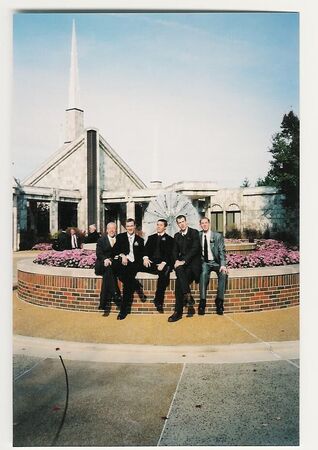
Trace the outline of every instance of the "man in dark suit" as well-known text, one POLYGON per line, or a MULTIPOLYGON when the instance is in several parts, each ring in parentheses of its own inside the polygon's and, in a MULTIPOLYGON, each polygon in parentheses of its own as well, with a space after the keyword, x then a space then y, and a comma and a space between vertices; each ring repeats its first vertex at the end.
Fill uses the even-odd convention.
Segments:
POLYGON ((166 233, 167 223, 166 219, 158 219, 156 227, 158 231, 154 234, 149 236, 145 245, 143 261, 144 266, 143 271, 158 275, 157 287, 154 300, 154 303, 159 313, 163 313, 163 306, 165 291, 170 279, 170 273, 172 269, 172 262, 173 238, 166 233))
POLYGON ((74 250, 82 248, 82 239, 81 237, 78 229, 74 227, 72 227, 67 230, 68 238, 68 246, 67 248, 71 250, 74 250))
POLYGON ((84 239, 84 243, 97 243, 98 240, 101 236, 99 232, 97 232, 97 229, 95 224, 90 224, 89 227, 88 232, 84 239))
POLYGON ((126 222, 125 229, 126 227, 126 232, 117 235, 116 242, 114 249, 116 264, 119 276, 123 283, 123 297, 121 307, 117 319, 122 320, 126 318, 128 311, 128 306, 132 299, 133 293, 135 289, 135 277, 138 271, 142 271, 143 263, 144 239, 136 234, 136 227, 135 220, 130 218, 126 222))
POLYGON ((116 224, 113 222, 108 222, 106 229, 106 234, 99 238, 96 247, 96 255, 97 259, 95 267, 99 266, 103 277, 100 296, 100 304, 98 309, 106 311, 110 306, 111 301, 114 300, 117 305, 121 302, 121 297, 116 274, 113 269, 114 250, 114 246, 116 242, 116 224))
POLYGON ((198 231, 189 227, 185 215, 179 215, 176 219, 180 231, 174 235, 174 240, 173 257, 176 276, 176 283, 175 294, 176 300, 175 307, 175 311, 168 319, 169 322, 174 322, 182 318, 183 311, 183 307, 188 304, 193 309, 194 300, 191 295, 190 284, 194 281, 199 282, 201 267, 201 249, 198 231))
POLYGON ((53 247, 54 250, 63 251, 69 248, 69 237, 66 231, 66 227, 62 228, 58 235, 57 240, 54 242, 53 247))
POLYGON ((206 300, 206 292, 210 277, 211 270, 217 273, 218 279, 217 295, 215 301, 217 314, 223 315, 224 307, 224 297, 227 281, 227 273, 225 251, 225 246, 223 236, 219 233, 210 230, 210 220, 205 217, 200 220, 200 225, 202 229, 199 234, 200 234, 202 269, 200 280, 200 301, 198 311, 199 316, 205 314, 206 300))

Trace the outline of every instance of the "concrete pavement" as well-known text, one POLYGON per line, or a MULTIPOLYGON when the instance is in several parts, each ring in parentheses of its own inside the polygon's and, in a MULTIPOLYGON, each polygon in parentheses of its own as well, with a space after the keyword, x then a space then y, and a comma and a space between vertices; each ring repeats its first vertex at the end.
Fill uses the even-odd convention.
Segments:
POLYGON ((14 446, 49 446, 54 443, 58 446, 185 446, 205 445, 209 446, 240 445, 298 445, 299 440, 298 389, 298 360, 237 364, 154 364, 112 363, 63 360, 68 374, 69 392, 69 402, 63 426, 57 435, 63 416, 66 399, 66 384, 63 368, 58 358, 27 357, 15 355, 14 409, 14 446))
POLYGON ((14 446, 25 446, 184 446, 265 445, 299 445, 299 307, 255 313, 196 316, 171 324, 167 322, 167 315, 130 315, 123 321, 116 321, 116 315, 104 316, 100 313, 89 313, 49 309, 22 302, 13 292, 14 409, 14 446), (68 377, 69 395, 66 404, 66 380, 62 360, 68 377))

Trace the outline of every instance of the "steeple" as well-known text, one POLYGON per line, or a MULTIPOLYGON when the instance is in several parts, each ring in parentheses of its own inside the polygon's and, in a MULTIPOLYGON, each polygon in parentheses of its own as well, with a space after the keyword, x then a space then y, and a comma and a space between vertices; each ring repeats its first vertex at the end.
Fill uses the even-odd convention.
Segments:
POLYGON ((69 93, 68 106, 66 110, 65 143, 66 144, 71 142, 79 136, 83 132, 84 128, 83 111, 80 107, 79 82, 78 68, 77 53, 76 32, 75 27, 75 22, 73 19, 72 32, 71 55, 70 75, 69 86, 69 93))

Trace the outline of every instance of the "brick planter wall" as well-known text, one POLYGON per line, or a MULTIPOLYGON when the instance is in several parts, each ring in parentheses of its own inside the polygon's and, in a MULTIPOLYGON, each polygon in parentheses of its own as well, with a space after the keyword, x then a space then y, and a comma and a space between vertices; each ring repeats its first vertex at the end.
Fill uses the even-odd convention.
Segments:
MULTIPOLYGON (((96 277, 92 269, 72 269, 52 267, 38 265, 25 259, 18 264, 18 294, 19 298, 33 304, 49 307, 92 312, 98 311, 101 277, 96 277)), ((268 267, 256 269, 230 269, 228 287, 224 304, 225 312, 245 312, 284 308, 299 305, 299 265, 268 267)), ((135 292, 131 313, 157 313, 152 302, 157 281, 155 276, 139 272, 138 279, 143 283, 144 293, 148 297, 146 302, 142 302, 135 292)), ((212 273, 208 289, 206 313, 215 313, 214 301, 216 293, 217 280, 215 274, 212 273)), ((174 305, 175 276, 172 272, 170 283, 166 291, 164 307, 165 312, 172 313, 174 305)), ((199 300, 198 284, 193 283, 192 292, 197 304, 199 300)), ((111 312, 117 312, 116 308, 113 304, 111 312)))

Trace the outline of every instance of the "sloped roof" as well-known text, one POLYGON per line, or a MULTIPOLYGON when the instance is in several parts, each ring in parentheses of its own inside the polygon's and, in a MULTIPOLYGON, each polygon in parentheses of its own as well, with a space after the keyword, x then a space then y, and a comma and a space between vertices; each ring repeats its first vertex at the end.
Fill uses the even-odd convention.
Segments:
POLYGON ((23 180, 24 181, 20 184, 33 186, 37 183, 59 164, 79 148, 82 144, 85 138, 85 132, 83 132, 77 139, 68 144, 61 147, 51 156, 37 169, 33 172, 30 176, 23 180))
MULTIPOLYGON (((51 171, 74 152, 79 148, 80 148, 84 141, 88 130, 94 130, 98 132, 98 130, 91 128, 87 128, 77 139, 68 144, 61 147, 37 169, 28 177, 22 181, 22 185, 34 186, 36 184, 51 171)), ((101 147, 106 153, 125 174, 136 186, 139 190, 147 187, 145 184, 132 170, 103 137, 99 134, 99 140, 101 147)))
POLYGON ((137 188, 142 189, 147 188, 146 184, 138 177, 126 163, 117 153, 104 138, 100 135, 99 137, 100 143, 102 148, 106 153, 116 164, 125 174, 136 186, 137 188))

